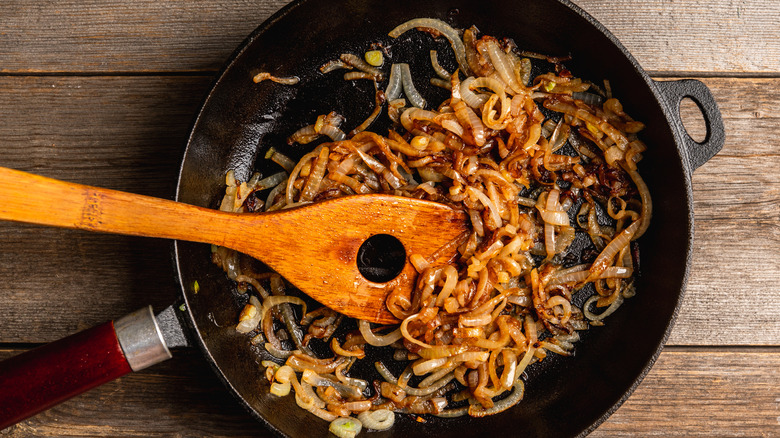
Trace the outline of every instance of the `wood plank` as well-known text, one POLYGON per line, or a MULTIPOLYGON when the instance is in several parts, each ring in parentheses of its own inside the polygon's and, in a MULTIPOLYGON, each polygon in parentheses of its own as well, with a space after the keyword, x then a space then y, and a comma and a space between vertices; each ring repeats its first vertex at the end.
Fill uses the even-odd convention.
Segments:
POLYGON ((695 238, 689 282, 678 318, 667 345, 778 345, 780 334, 776 309, 780 300, 780 267, 777 255, 780 254, 780 222, 776 216, 773 220, 745 220, 737 222, 730 220, 696 220, 695 225, 695 238))
POLYGON ((694 208, 697 214, 697 219, 706 220, 719 220, 728 219, 750 227, 757 221, 778 223, 778 206, 780 202, 780 184, 775 173, 780 167, 780 154, 758 154, 752 157, 741 155, 727 155, 730 151, 731 147, 721 155, 717 155, 693 174, 694 208))
POLYGON ((118 318, 146 305, 152 305, 157 312, 177 300, 178 283, 175 277, 171 241, 104 235, 83 232, 1 223, 0 228, 0 239, 3 243, 3 250, 0 254, 0 305, 2 309, 0 320, 0 342, 19 342, 26 343, 49 342, 96 325, 107 320, 118 318))
MULTIPOLYGON (((38 1, 32 4, 23 0, 10 0, 0 3, 0 52, 4 56, 0 72, 15 73, 46 72, 141 72, 216 71, 238 44, 258 25, 287 2, 283 0, 248 2, 237 0, 214 2, 203 0, 180 2, 93 0, 38 1)), ((698 0, 643 0, 639 1, 577 0, 577 4, 600 21, 618 37, 644 68, 655 73, 704 72, 711 74, 776 74, 780 50, 780 3, 770 0, 712 2, 705 7, 698 0)))
POLYGON ((775 176, 780 166, 780 154, 758 156, 718 155, 693 174, 695 233, 690 282, 680 316, 679 325, 669 341, 676 344, 705 344, 725 342, 725 337, 740 336, 742 341, 731 339, 727 344, 775 345, 780 336, 780 329, 773 311, 754 311, 764 302, 771 310, 780 300, 780 225, 780 183, 775 176), (700 339, 713 339, 701 343, 700 339), (728 327, 727 332, 718 327, 728 327))
POLYGON ((268 0, 259 2, 198 0, 182 2, 161 2, 154 0, 135 0, 131 2, 116 0, 48 0, 32 3, 22 0, 0 2, 0 53, 4 54, 0 72, 13 73, 56 72, 132 72, 217 71, 241 41, 269 16, 286 4, 286 0, 268 0))
MULTIPOLYGON (((771 106, 780 100, 780 79, 706 79, 722 109, 728 135, 723 151, 695 172, 693 178, 696 236, 691 276, 681 315, 669 342, 674 345, 780 345, 780 330, 772 304, 780 300, 778 259, 768 255, 780 253, 779 221, 780 183, 773 177, 780 165, 776 146, 780 136, 771 106)), ((62 179, 167 198, 174 194, 179 161, 190 123, 212 78, 208 77, 168 76, 110 77, 0 77, 0 107, 14 109, 0 114, 0 165, 62 179)), ((70 231, 0 222, 0 240, 4 249, 0 254, 0 304, 4 307, 0 325, 0 342, 46 342, 127 313, 150 302, 159 310, 177 297, 169 242, 70 231)))
POLYGON ((780 432, 780 354, 776 349, 755 351, 694 349, 667 349, 635 392, 622 407, 592 434, 593 438, 624 436, 637 436, 762 437, 778 436, 780 432))
MULTIPOLYGON (((178 169, 191 122, 212 80, 208 77, 96 77, 0 77, 0 107, 14 109, 0 113, 0 165, 61 179, 165 198, 174 197, 178 169)), ((128 313, 149 303, 159 310, 175 301, 178 291, 172 260, 172 245, 169 241, 106 235, 1 222, 0 241, 4 243, 0 256, 0 299, 3 309, 0 321, 0 342, 46 342, 128 313)))
POLYGON ((726 75, 738 73, 777 75, 778 70, 777 61, 780 57, 780 23, 777 19, 780 14, 780 3, 773 0, 725 1, 703 3, 696 0, 626 0, 618 1, 602 0, 576 0, 575 2, 607 27, 637 59, 644 68, 654 74, 673 74, 677 72, 705 72, 709 75, 726 75))
MULTIPOLYGON (((776 146, 780 140, 780 132, 776 129, 780 122, 780 115, 775 108, 780 100, 780 78, 752 78, 746 79, 724 78, 694 78, 701 80, 712 92, 723 118, 726 135, 726 144, 716 157, 735 156, 749 157, 764 156, 776 157, 780 151, 776 146)), ((681 106, 681 118, 693 138, 703 138, 706 133, 704 122, 696 105, 691 103, 681 106)), ((682 79, 675 77, 664 80, 682 79)))
MULTIPOLYGON (((667 348, 643 382, 626 403, 593 433, 593 437, 638 436, 700 436, 704 437, 775 436, 779 433, 780 353, 777 349, 756 350, 667 348)), ((271 436, 233 401, 195 351, 183 351, 170 361, 128 376, 87 393, 3 431, 1 435, 11 437, 75 436, 103 436, 124 437, 145 435, 164 436, 271 436)), ((19 351, 0 350, 0 360, 19 351)))
POLYGON ((209 77, 130 77, 120 76, 98 77, 47 77, 0 77, 0 106, 14 109, 0 113, 0 165, 65 180, 135 192, 152 196, 171 197, 175 192, 175 182, 190 126, 213 80, 209 77))
MULTIPOLYGON (((696 228, 690 280, 677 324, 669 340, 669 344, 698 345, 728 344, 777 345, 780 329, 773 311, 765 312, 757 309, 761 303, 778 303, 780 299, 780 203, 780 183, 776 177, 780 164, 780 156, 777 145, 780 141, 780 119, 774 109, 780 99, 780 79, 758 79, 740 80, 720 78, 701 78, 713 92, 723 115, 727 138, 723 150, 694 173, 692 177, 696 228)), ((704 124, 686 125, 693 137, 704 137, 704 124)), ((694 120, 698 111, 694 106, 683 109, 682 116, 685 121, 694 120)))

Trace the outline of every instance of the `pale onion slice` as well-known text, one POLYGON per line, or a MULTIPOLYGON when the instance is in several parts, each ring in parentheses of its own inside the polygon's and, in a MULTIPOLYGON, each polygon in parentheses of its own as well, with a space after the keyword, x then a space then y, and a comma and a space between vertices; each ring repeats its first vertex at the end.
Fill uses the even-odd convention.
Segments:
POLYGON ((339 438, 354 438, 362 429, 362 424, 360 420, 352 417, 339 417, 332 421, 329 426, 329 431, 339 438))
POLYGON ((595 303, 600 297, 599 295, 594 295, 587 300, 583 305, 582 310, 585 317, 592 321, 601 321, 608 316, 615 312, 622 304, 624 300, 622 296, 618 295, 617 299, 605 310, 601 314, 596 314, 592 313, 589 309, 591 305, 595 303))
POLYGON ((416 18, 401 24, 389 32, 389 36, 396 38, 407 31, 417 27, 434 29, 442 34, 450 43, 454 51, 460 70, 465 74, 470 76, 470 70, 466 61, 465 46, 457 30, 456 30, 443 21, 438 19, 428 18, 416 18))
POLYGON ((273 382, 270 387, 270 393, 276 396, 282 397, 288 395, 291 389, 291 384, 288 382, 283 383, 277 382, 273 382))
POLYGON ((393 331, 386 335, 376 335, 371 330, 369 322, 364 320, 358 320, 358 326, 361 334, 368 344, 373 346, 380 347, 389 345, 398 340, 402 337, 400 328, 393 331))
POLYGON ((393 426, 395 419, 395 413, 387 409, 377 409, 379 410, 362 412, 358 414, 358 418, 362 423, 365 428, 380 431, 387 430, 393 426))
POLYGON ((451 73, 450 73, 445 69, 440 64, 438 60, 438 54, 436 50, 431 50, 430 53, 431 63, 433 68, 436 73, 441 79, 449 81, 451 77, 451 73))
POLYGON ((406 96, 413 105, 419 108, 425 108, 427 103, 414 85, 409 65, 405 63, 400 64, 401 80, 403 89, 406 96))
POLYGON ((400 64, 392 64, 389 79, 388 84, 385 90, 385 94, 387 101, 393 101, 399 98, 401 94, 402 90, 401 72, 401 68, 400 64))
POLYGON ((239 317, 239 323, 235 329, 240 333, 248 333, 257 328, 262 318, 262 311, 261 313, 262 306, 258 299, 253 294, 250 298, 249 303, 244 308, 239 317))
POLYGON ((475 80, 475 77, 469 77, 462 81, 459 88, 461 99, 468 105, 472 108, 481 108, 484 103, 489 99, 489 96, 485 94, 481 94, 477 93, 472 90, 471 85, 475 80))

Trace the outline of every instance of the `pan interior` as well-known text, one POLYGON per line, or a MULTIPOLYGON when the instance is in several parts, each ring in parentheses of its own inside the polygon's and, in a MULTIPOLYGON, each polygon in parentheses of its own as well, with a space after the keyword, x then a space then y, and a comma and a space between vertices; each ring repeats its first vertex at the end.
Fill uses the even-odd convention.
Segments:
MULTIPOLYGON (((637 295, 606 321, 606 326, 585 332, 573 358, 549 358, 529 369, 524 401, 508 412, 486 418, 443 420, 429 417, 424 425, 402 415, 390 431, 371 433, 377 437, 419 437, 443 434, 454 437, 485 436, 502 433, 520 436, 577 436, 594 428, 626 398, 654 360, 674 318, 685 280, 690 249, 690 196, 685 169, 674 136, 646 75, 630 56, 589 17, 570 4, 551 0, 474 2, 464 0, 427 2, 366 0, 335 2, 302 1, 290 5, 260 27, 235 55, 212 90, 194 126, 181 170, 178 201, 215 208, 224 191, 224 173, 233 168, 238 178, 245 181, 254 170, 270 172, 262 157, 270 146, 296 159, 309 150, 286 145, 286 136, 323 114, 336 110, 347 117, 347 130, 361 122, 372 111, 374 90, 369 81, 344 81, 339 74, 321 75, 317 68, 345 51, 362 55, 375 42, 387 47, 394 62, 410 62, 413 71, 433 75, 426 49, 422 55, 407 48, 432 43, 409 37, 402 45, 386 35, 397 24, 416 17, 437 17, 463 29, 473 24, 488 35, 512 37, 521 48, 551 55, 573 55, 568 65, 575 75, 598 81, 607 78, 628 113, 648 126, 641 137, 650 147, 640 167, 653 195, 655 210, 652 225, 640 242, 641 274, 637 295), (265 70, 277 76, 300 76, 300 86, 251 82, 253 74, 265 70)), ((293 397, 277 398, 269 394, 262 367, 263 352, 234 330, 243 300, 221 270, 210 262, 210 248, 205 245, 177 242, 179 272, 191 320, 201 345, 216 371, 253 414, 282 436, 327 436, 327 422, 313 418, 301 421, 306 414, 296 406, 293 397), (197 280, 201 289, 196 295, 189 286, 197 280)), ((422 94, 432 102, 442 101, 447 94, 433 87, 422 87, 422 94)), ((446 41, 436 42, 442 54, 451 52, 446 41)), ((386 134, 387 125, 376 124, 370 130, 386 134)), ((452 71, 452 58, 441 61, 452 71)))

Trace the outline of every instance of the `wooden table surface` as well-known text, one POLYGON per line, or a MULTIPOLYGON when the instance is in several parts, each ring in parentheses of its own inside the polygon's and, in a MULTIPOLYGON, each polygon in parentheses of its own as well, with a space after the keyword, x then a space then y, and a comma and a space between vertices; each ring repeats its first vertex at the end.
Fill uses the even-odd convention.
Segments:
MULTIPOLYGON (((677 324, 661 357, 634 395, 591 436, 780 436, 780 181, 780 3, 775 0, 726 0, 706 3, 698 0, 578 0, 578 4, 609 28, 654 78, 696 77, 710 86, 723 114, 728 137, 722 151, 694 173, 693 184, 696 234, 690 280, 677 324)), ((249 32, 287 2, 280 0, 163 1, 155 0, 5 0, 0 3, 0 165, 61 179, 166 198, 174 197, 177 172, 190 123, 222 63, 249 32)), ((178 294, 169 242, 0 222, 0 360, 152 303, 158 311, 173 302, 178 294)), ((106 385, 0 432, 0 436, 265 436, 270 435, 235 403, 196 351, 182 351, 170 361, 106 385)), ((695 110, 685 106, 682 111, 694 137, 704 132, 695 110)))

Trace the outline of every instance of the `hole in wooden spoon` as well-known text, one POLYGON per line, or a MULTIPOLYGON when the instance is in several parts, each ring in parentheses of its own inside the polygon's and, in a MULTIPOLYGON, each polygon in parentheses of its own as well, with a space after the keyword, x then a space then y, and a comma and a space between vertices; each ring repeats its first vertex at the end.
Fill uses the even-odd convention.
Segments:
POLYGON ((379 283, 385 283, 395 278, 402 270, 405 264, 406 258, 406 253, 402 243, 396 238, 390 235, 384 234, 379 234, 371 237, 362 244, 358 251, 357 258, 357 264, 359 271, 367 280, 379 283))

